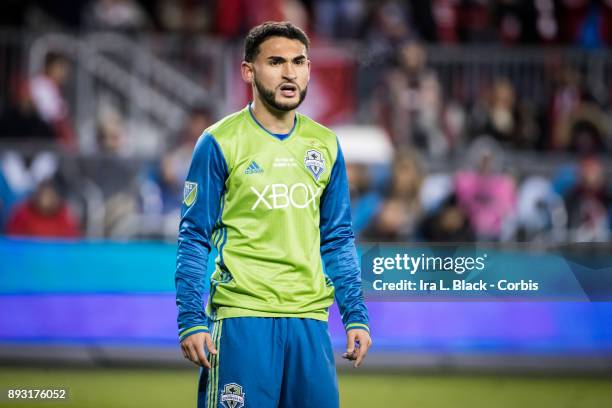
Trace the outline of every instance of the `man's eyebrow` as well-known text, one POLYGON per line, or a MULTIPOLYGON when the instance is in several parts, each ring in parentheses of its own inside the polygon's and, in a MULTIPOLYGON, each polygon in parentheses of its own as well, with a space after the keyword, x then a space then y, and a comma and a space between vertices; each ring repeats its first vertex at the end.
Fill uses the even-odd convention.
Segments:
MULTIPOLYGON (((273 61, 281 61, 283 62, 288 60, 284 57, 280 56, 270 56, 266 59, 273 61)), ((294 61, 304 59, 306 59, 306 55, 302 54, 291 59, 294 61)))

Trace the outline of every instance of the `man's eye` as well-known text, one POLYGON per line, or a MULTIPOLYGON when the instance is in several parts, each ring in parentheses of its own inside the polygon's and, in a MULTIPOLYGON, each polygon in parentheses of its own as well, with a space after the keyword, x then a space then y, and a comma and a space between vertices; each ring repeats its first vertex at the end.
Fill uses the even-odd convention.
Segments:
POLYGON ((272 60, 271 63, 271 65, 276 66, 281 64, 281 62, 277 60, 272 60))

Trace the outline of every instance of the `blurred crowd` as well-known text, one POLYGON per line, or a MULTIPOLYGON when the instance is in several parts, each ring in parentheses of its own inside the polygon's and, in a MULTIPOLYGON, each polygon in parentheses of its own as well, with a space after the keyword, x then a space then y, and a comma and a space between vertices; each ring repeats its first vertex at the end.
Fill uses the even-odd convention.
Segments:
POLYGON ((474 141, 467 152, 465 159, 454 171, 428 171, 428 164, 417 151, 399 150, 386 176, 387 169, 355 163, 348 163, 354 225, 359 238, 365 241, 392 242, 406 241, 453 242, 526 242, 551 245, 572 242, 607 242, 610 237, 611 222, 610 211, 612 204, 606 170, 602 161, 594 156, 588 156, 556 166, 550 175, 530 174, 514 164, 499 143, 486 136, 474 141))
POLYGON ((445 157, 463 148, 476 137, 487 135, 498 141, 501 145, 510 149, 567 152, 583 155, 608 152, 610 148, 611 125, 610 120, 612 93, 612 76, 608 72, 607 81, 594 86, 587 86, 588 80, 578 67, 564 62, 554 62, 548 70, 548 76, 538 83, 544 90, 541 102, 522 95, 510 77, 500 76, 480 79, 472 91, 473 97, 454 91, 452 82, 445 91, 436 71, 428 66, 425 48, 418 42, 409 41, 401 45, 393 56, 389 68, 375 70, 377 80, 372 88, 373 98, 369 99, 368 110, 374 115, 374 119, 387 130, 396 146, 415 146, 426 151, 430 157, 445 157))
MULTIPOLYGON (((0 7, 0 24, 30 28, 46 27, 77 30, 111 30, 128 35, 153 32, 222 37, 228 42, 241 37, 252 25, 267 19, 288 19, 308 29, 315 46, 345 39, 358 40, 362 47, 357 59, 356 104, 360 119, 383 130, 395 154, 391 161, 381 164, 347 158, 355 232, 363 241, 504 242, 524 241, 546 243, 609 241, 612 221, 609 179, 612 129, 612 80, 594 86, 581 67, 565 62, 554 64, 542 84, 545 97, 538 101, 528 97, 512 77, 499 75, 481 80, 470 95, 462 94, 453 83, 444 82, 437 67, 428 61, 428 45, 447 44, 552 45, 579 46, 586 49, 606 47, 612 42, 612 1, 511 1, 441 0, 428 2, 344 0, 267 0, 257 3, 244 0, 206 1, 152 1, 114 0, 38 2, 8 1, 0 7), (545 164, 545 170, 537 172, 521 167, 516 159, 525 155, 545 164)), ((70 58, 60 52, 48 52, 40 73, 23 72, 13 77, 0 105, 0 232, 8 235, 75 238, 94 237, 173 240, 176 236, 184 183, 194 145, 202 131, 221 116, 210 100, 192 105, 181 131, 166 135, 156 154, 141 156, 129 139, 127 114, 114 104, 103 104, 96 110, 94 149, 84 153, 75 121, 73 101, 65 95, 66 86, 76 82, 70 58)))
POLYGON ((240 38, 254 25, 266 20, 289 20, 307 29, 313 38, 322 40, 348 38, 391 47, 410 39, 447 44, 466 43, 541 44, 561 44, 599 47, 612 44, 612 2, 608 0, 434 0, 430 1, 388 0, 379 1, 369 0, 157 0, 57 0, 52 2, 7 0, 0 5, 0 25, 10 25, 40 29, 42 25, 73 29, 116 30, 135 33, 143 31, 170 32, 184 34, 203 34, 231 38, 240 38))

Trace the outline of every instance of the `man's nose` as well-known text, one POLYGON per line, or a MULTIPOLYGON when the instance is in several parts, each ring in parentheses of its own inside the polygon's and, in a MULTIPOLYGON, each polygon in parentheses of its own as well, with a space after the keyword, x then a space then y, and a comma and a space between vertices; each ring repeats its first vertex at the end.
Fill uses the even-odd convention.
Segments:
POLYGON ((284 64, 282 74, 284 78, 294 80, 292 79, 296 79, 297 76, 295 68, 291 62, 284 64))

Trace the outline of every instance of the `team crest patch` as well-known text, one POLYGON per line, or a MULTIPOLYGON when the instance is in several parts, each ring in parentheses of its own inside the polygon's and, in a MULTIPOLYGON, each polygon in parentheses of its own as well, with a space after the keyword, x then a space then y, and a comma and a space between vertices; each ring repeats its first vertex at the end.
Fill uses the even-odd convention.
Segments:
POLYGON ((198 186, 197 183, 187 181, 185 182, 184 191, 184 201, 185 205, 190 206, 196 201, 197 195, 198 186))
POLYGON ((314 150, 308 150, 305 157, 304 162, 307 169, 311 172, 317 182, 325 169, 325 161, 322 155, 319 151, 312 149, 314 150))
POLYGON ((225 385, 221 394, 221 401, 222 405, 226 408, 240 408, 244 406, 245 402, 245 394, 241 386, 235 383, 230 383, 225 385))

